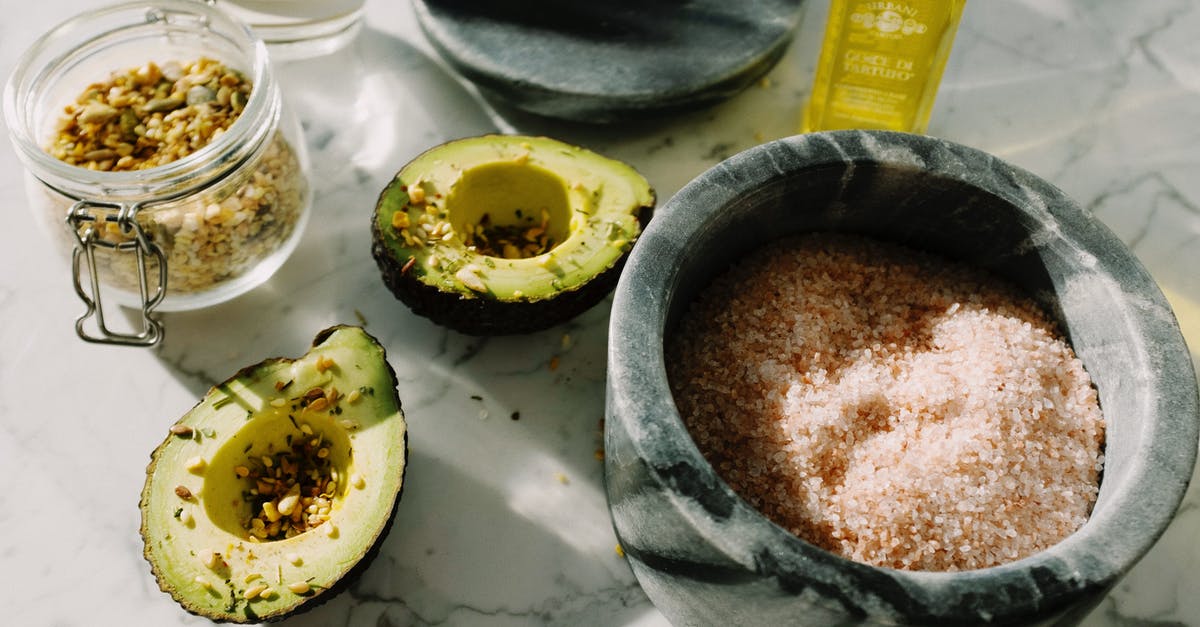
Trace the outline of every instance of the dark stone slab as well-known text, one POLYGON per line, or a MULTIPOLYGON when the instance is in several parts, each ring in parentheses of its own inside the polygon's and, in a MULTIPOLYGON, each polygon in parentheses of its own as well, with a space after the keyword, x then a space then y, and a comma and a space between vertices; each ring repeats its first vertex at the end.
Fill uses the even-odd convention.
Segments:
POLYGON ((742 3, 722 0, 689 0, 583 2, 567 0, 520 0, 503 3, 485 0, 413 0, 422 29, 443 58, 480 88, 481 92, 517 108, 546 116, 588 122, 609 122, 701 107, 726 99, 758 80, 778 61, 789 43, 800 19, 802 0, 754 0, 742 3))
POLYGON ((633 250, 614 297, 609 342, 606 436, 606 484, 614 526, 637 577, 654 603, 676 624, 807 625, 909 624, 964 625, 1073 624, 1087 614, 1163 533, 1181 501, 1195 464, 1200 417, 1196 377, 1182 335, 1165 299, 1138 259, 1102 224, 1047 182, 977 150, 929 137, 881 132, 844 131, 799 136, 762 145, 728 159, 687 185, 661 209, 633 250), (700 289, 745 252, 780 235, 816 230, 857 232, 944 254, 991 270, 1025 288, 1056 316, 1098 388, 1107 428, 1106 464, 1096 507, 1085 527, 1048 551, 998 567, 954 573, 897 571, 854 563, 805 543, 757 513, 724 484, 694 446, 672 401, 664 367, 663 340, 700 289))

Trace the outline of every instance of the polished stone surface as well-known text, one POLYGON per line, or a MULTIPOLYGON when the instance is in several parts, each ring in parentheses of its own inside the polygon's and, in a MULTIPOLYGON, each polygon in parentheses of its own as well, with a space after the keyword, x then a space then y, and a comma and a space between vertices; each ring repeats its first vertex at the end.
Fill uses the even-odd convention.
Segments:
MULTIPOLYGON (((563 327, 526 337, 481 341, 445 331, 413 315, 387 292, 369 255, 369 220, 376 195, 404 161, 445 139, 496 130, 544 133, 626 160, 648 176, 664 202, 690 180, 734 152, 793 133, 811 78, 824 20, 823 3, 810 3, 795 41, 766 80, 715 107, 661 121, 596 128, 552 122, 492 106, 449 70, 422 34, 409 3, 369 0, 361 38, 337 55, 284 65, 279 76, 304 125, 317 182, 314 214, 298 251, 269 283, 232 302, 203 311, 168 314, 165 344, 152 351, 91 346, 74 337, 73 320, 83 310, 70 285, 69 270, 26 212, 21 168, 5 136, 0 138, 0 200, 7 217, 0 283, 0 472, 9 482, 0 511, 0 624, 17 626, 200 625, 154 587, 137 532, 137 501, 150 451, 211 384, 269 355, 301 355, 319 328, 360 321, 384 344, 397 373, 411 432, 409 478, 395 525, 378 558, 348 590, 317 610, 284 623, 297 626, 456 625, 666 625, 615 548, 604 490, 599 421, 604 413, 608 306, 603 304, 563 327)), ((1193 0, 1086 0, 990 2, 968 1, 929 133, 991 152, 1052 182, 1107 224, 1137 254, 1166 293, 1197 356, 1200 343, 1200 67, 1200 3, 1193 0)), ((1085 627, 1200 625, 1200 482, 1193 482, 1183 509, 1157 545, 1084 621, 1085 627)), ((0 20, 0 76, 41 32, 94 2, 47 0, 8 5, 17 18, 0 20)))
POLYGON ((522 0, 502 2, 483 0, 415 0, 416 12, 425 33, 446 62, 473 81, 484 94, 525 111, 553 117, 588 122, 614 122, 678 112, 718 103, 747 88, 770 70, 784 53, 801 18, 803 0, 759 0, 732 3, 721 0, 648 2, 641 0, 586 2, 575 0, 522 0))
POLYGON ((608 493, 618 536, 641 583, 657 606, 678 625, 713 621, 739 625, 922 624, 1068 624, 1083 617, 1159 538, 1176 511, 1193 472, 1200 429, 1200 400, 1189 353, 1167 302, 1143 266, 1110 231, 1051 184, 982 152, 927 136, 852 131, 792 137, 742 152, 693 180, 661 208, 630 258, 612 305, 609 345, 606 439, 608 493), (1093 515, 1080 531, 1043 553, 1003 566, 964 573, 910 573, 855 564, 804 543, 757 514, 722 483, 692 443, 671 399, 661 347, 700 290, 746 252, 784 234, 830 230, 860 233, 931 251, 987 269, 1022 287, 1056 316, 1098 389, 1107 427, 1104 479, 1093 515))

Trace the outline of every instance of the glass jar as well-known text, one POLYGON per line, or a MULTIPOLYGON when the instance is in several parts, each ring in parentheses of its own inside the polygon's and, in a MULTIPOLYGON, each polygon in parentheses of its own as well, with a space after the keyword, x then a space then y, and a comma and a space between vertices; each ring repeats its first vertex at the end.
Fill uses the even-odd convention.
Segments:
MULTIPOLYGON (((309 166, 299 125, 285 107, 263 43, 245 24, 204 3, 185 0, 159 0, 110 6, 82 14, 49 31, 24 54, 4 88, 5 117, 17 154, 27 168, 29 205, 63 253, 70 256, 75 288, 87 308, 75 327, 85 341, 152 346, 160 340, 163 328, 153 311, 195 309, 226 301, 264 282, 281 266, 299 241, 311 208, 309 166), (65 107, 87 93, 114 93, 107 81, 116 74, 139 75, 172 96, 211 77, 199 75, 174 76, 194 61, 211 59, 232 70, 207 86, 227 85, 223 80, 249 81, 249 93, 240 98, 226 90, 205 90, 186 106, 235 101, 240 110, 230 125, 179 159, 143 169, 116 171, 74 166, 48 152, 51 145, 83 145, 91 136, 83 114, 65 125, 65 107), (134 308, 143 316, 132 331, 111 329, 103 316, 106 301, 134 308)), ((201 113, 187 126, 164 114, 145 114, 155 107, 147 100, 137 110, 150 117, 129 121, 129 141, 140 146, 147 127, 155 129, 157 141, 170 145, 198 136, 201 113)), ((109 137, 118 154, 124 146, 109 137)))
POLYGON ((365 0, 206 0, 249 24, 254 32, 266 42, 275 60, 292 60, 332 53, 348 44, 362 28, 365 0))

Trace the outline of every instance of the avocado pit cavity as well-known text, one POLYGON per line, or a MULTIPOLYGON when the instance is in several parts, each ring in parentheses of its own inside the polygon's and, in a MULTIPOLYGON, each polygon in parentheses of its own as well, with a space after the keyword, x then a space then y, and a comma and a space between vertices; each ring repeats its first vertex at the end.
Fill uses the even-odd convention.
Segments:
POLYGON ((627 254, 648 220, 656 198, 648 182, 629 165, 547 137, 488 135, 457 140, 432 148, 405 165, 379 196, 372 225, 372 253, 391 292, 415 312, 451 328, 476 336, 532 332, 566 321, 601 301, 614 285, 627 254))
POLYGON ((249 422, 220 449, 209 465, 210 475, 222 478, 204 486, 210 497, 204 500, 206 515, 227 532, 253 542, 268 542, 289 539, 327 524, 338 507, 353 473, 351 440, 348 429, 325 413, 310 411, 311 406, 334 406, 340 394, 334 389, 315 388, 302 396, 288 399, 281 407, 269 406, 270 416, 263 416, 249 422))
POLYGON ((243 369, 213 389, 172 427, 163 443, 152 454, 140 505, 144 554, 159 585, 188 611, 221 622, 257 623, 281 618, 311 607, 344 586, 373 559, 394 518, 404 478, 407 456, 407 430, 397 393, 395 375, 379 342, 357 327, 339 326, 319 332, 309 353, 297 359, 270 359, 243 369))
POLYGON ((446 200, 446 213, 450 216, 456 232, 462 233, 463 244, 482 255, 507 259, 522 259, 534 257, 547 253, 569 236, 570 208, 565 180, 548 171, 528 163, 501 162, 482 165, 465 171, 446 200))

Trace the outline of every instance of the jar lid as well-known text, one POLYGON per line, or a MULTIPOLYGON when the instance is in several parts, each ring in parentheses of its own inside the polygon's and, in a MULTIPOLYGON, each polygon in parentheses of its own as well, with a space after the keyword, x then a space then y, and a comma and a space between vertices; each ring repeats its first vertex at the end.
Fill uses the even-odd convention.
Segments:
POLYGON ((632 0, 593 3, 552 0, 526 0, 515 2, 490 2, 482 0, 414 0, 419 23, 439 53, 464 76, 476 83, 483 93, 523 110, 547 116, 590 122, 611 122, 700 107, 722 101, 754 83, 775 65, 787 47, 800 20, 802 0, 758 0, 736 3, 719 0, 697 0, 685 3, 632 0))
POLYGON ((184 192, 180 185, 201 186, 234 166, 243 149, 261 143, 282 106, 264 44, 244 23, 205 3, 183 0, 157 0, 118 4, 84 12, 62 23, 43 35, 23 54, 4 87, 4 112, 11 139, 23 162, 39 180, 71 197, 84 198, 95 196, 96 189, 103 189, 105 198, 144 200, 184 192), (133 172, 91 170, 67 164, 46 152, 43 142, 52 134, 63 106, 98 78, 125 67, 135 67, 162 56, 177 55, 180 49, 231 61, 250 76, 254 88, 240 116, 228 130, 191 154, 166 164, 133 172))

